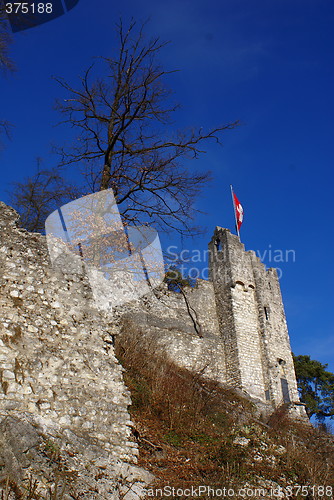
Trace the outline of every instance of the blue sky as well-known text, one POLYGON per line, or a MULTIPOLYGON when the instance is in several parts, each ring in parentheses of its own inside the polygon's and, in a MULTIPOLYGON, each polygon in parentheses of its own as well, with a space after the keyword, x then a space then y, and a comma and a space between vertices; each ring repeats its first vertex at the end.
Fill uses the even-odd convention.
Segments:
POLYGON ((163 238, 165 248, 172 243, 181 248, 204 251, 216 225, 233 229, 234 224, 229 185, 233 185, 246 213, 240 235, 246 247, 267 255, 266 265, 281 268, 281 284, 293 350, 297 354, 308 354, 334 369, 333 286, 333 224, 332 220, 333 162, 333 93, 334 5, 331 0, 233 0, 153 1, 114 3, 102 0, 93 5, 87 0, 80 0, 77 6, 67 14, 41 26, 14 34, 11 52, 17 66, 17 72, 1 79, 1 117, 14 124, 12 140, 0 154, 2 179, 0 198, 7 202, 10 183, 34 172, 37 157, 42 157, 46 166, 54 166, 58 159, 51 154, 51 143, 63 143, 69 135, 65 128, 55 127, 59 118, 54 108, 54 99, 63 97, 62 91, 50 76, 61 76, 75 84, 94 56, 109 56, 115 47, 114 24, 120 18, 150 19, 146 32, 172 42, 161 53, 160 60, 166 70, 179 69, 168 78, 168 85, 173 89, 175 98, 182 106, 175 118, 175 129, 189 126, 210 127, 239 119, 243 125, 225 134, 222 147, 209 143, 206 154, 188 165, 190 169, 211 169, 214 180, 197 200, 197 208, 207 213, 198 216, 198 222, 208 230, 204 236, 181 242, 163 238), (276 257, 292 249, 286 262, 269 261, 270 249, 276 257))

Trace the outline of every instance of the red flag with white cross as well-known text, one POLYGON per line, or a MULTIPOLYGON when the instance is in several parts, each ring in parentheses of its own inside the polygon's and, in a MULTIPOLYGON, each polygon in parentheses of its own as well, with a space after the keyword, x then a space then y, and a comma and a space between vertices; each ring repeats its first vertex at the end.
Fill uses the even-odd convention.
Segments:
POLYGON ((234 204, 235 212, 236 223, 238 232, 239 232, 241 226, 243 221, 243 217, 244 213, 243 208, 235 193, 233 193, 234 204))

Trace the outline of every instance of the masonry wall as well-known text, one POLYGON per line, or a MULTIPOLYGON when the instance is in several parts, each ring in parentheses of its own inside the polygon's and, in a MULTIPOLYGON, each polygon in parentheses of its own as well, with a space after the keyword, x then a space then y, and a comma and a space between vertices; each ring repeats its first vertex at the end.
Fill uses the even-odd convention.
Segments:
POLYGON ((218 316, 220 323, 220 331, 224 340, 228 382, 241 388, 254 397, 264 399, 265 392, 263 370, 263 362, 261 350, 261 342, 259 330, 258 310, 255 291, 255 280, 248 256, 239 240, 227 231, 217 228, 209 246, 210 264, 210 278, 214 284, 218 316))
POLYGON ((251 260, 257 285, 256 289, 257 299, 259 307, 259 315, 261 335, 263 340, 262 345, 263 356, 265 360, 265 370, 266 388, 269 392, 270 400, 274 401, 275 405, 279 405, 283 402, 298 402, 299 400, 289 337, 286 319, 280 287, 279 280, 275 269, 264 270, 263 265, 255 255, 251 254, 251 260), (284 386, 288 390, 283 390, 284 386))
MULTIPOLYGON (((185 291, 185 295, 168 291, 165 285, 142 297, 120 306, 110 306, 110 292, 108 282, 85 267, 79 257, 63 260, 69 267, 58 265, 57 269, 51 267, 44 236, 27 232, 17 227, 17 213, 0 202, 0 463, 7 461, 17 476, 29 473, 45 476, 48 467, 43 446, 51 439, 61 450, 66 470, 81 478, 75 491, 88 500, 119 500, 118 484, 135 483, 138 491, 152 479, 145 472, 126 463, 135 462, 138 452, 136 443, 131 439, 131 424, 128 407, 131 403, 130 395, 123 382, 122 369, 114 355, 113 338, 122 329, 131 333, 131 324, 136 326, 162 352, 178 365, 230 386, 239 387, 250 395, 276 407, 284 401, 298 402, 298 396, 288 333, 278 278, 274 269, 266 270, 253 252, 245 252, 243 245, 227 230, 218 227, 210 244, 210 281, 199 280, 197 287, 185 291), (93 299, 92 282, 99 301, 93 299)), ((48 481, 54 480, 49 470, 48 481)))
POLYGON ((118 312, 123 321, 129 325, 131 331, 131 325, 141 329, 147 340, 153 341, 160 353, 164 352, 171 360, 180 366, 194 371, 214 380, 225 383, 226 379, 225 354, 223 341, 219 333, 218 321, 215 302, 213 284, 203 280, 198 280, 197 288, 185 289, 186 299, 182 294, 168 291, 166 285, 162 285, 152 294, 119 308, 118 312))
POLYGON ((214 285, 220 331, 224 340, 227 375, 228 382, 241 388, 251 395, 271 403, 275 407, 283 403, 295 402, 299 401, 289 338, 279 282, 276 271, 272 269, 267 270, 253 251, 246 251, 236 235, 232 235, 229 230, 217 227, 209 246, 210 267, 210 278, 214 285))
POLYGON ((114 355, 110 334, 112 328, 110 318, 95 310, 90 288, 84 275, 67 275, 52 269, 49 264, 45 238, 41 235, 27 232, 16 227, 17 213, 0 203, 0 400, 1 421, 8 415, 28 418, 30 424, 38 426, 48 438, 57 439, 63 449, 71 453, 80 453, 89 464, 103 457, 110 463, 122 460, 135 462, 138 451, 136 444, 130 439, 131 423, 127 407, 131 402, 129 393, 123 382, 122 369, 114 355))
POLYGON ((277 274, 275 270, 266 268, 252 251, 246 252, 238 238, 225 229, 217 228, 209 246, 209 257, 210 281, 198 280, 197 288, 185 289, 186 297, 179 293, 168 292, 166 286, 162 286, 152 294, 127 304, 118 310, 119 315, 142 330, 143 334, 154 341, 155 345, 180 366, 199 372, 210 378, 243 390, 251 396, 276 407, 285 402, 299 402, 298 394, 285 315, 277 274))
POLYGON ((99 302, 94 301, 87 271, 78 260, 71 269, 50 267, 45 237, 22 230, 16 226, 17 214, 11 209, 0 203, 0 409, 4 416, 25 415, 31 425, 37 425, 48 435, 58 440, 65 451, 78 450, 90 462, 98 455, 115 462, 119 460, 135 461, 137 453, 136 444, 130 439, 129 394, 123 382, 122 369, 115 357, 112 343, 122 324, 135 325, 178 365, 201 373, 210 378, 244 390, 250 395, 276 406, 283 402, 287 390, 291 402, 298 399, 288 334, 278 279, 274 270, 267 271, 253 252, 245 252, 243 245, 227 230, 218 227, 210 244, 210 281, 199 280, 197 287, 186 291, 185 295, 168 291, 164 285, 147 295, 109 311, 108 294, 100 293, 99 302))

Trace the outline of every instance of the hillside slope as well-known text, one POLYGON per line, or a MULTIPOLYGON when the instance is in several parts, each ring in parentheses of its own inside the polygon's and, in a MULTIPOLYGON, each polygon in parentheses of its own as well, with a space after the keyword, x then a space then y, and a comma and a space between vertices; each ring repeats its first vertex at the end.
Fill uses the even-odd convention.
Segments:
POLYGON ((207 498, 217 496, 262 498, 267 499, 275 497, 319 499, 332 499, 334 491, 334 441, 333 436, 320 431, 307 424, 290 420, 286 406, 282 406, 266 421, 259 420, 259 411, 253 403, 239 393, 206 379, 200 373, 192 373, 173 364, 157 351, 155 344, 145 341, 145 334, 133 325, 124 323, 122 334, 116 339, 116 354, 125 368, 125 380, 131 392, 133 403, 131 413, 140 452, 139 463, 155 475, 156 481, 147 492, 149 496, 185 498, 207 498), (199 490, 200 485, 206 489, 199 490))

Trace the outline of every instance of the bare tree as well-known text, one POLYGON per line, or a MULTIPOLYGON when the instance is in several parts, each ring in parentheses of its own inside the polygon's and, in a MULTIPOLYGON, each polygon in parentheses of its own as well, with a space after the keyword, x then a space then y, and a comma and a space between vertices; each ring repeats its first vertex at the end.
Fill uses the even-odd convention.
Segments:
MULTIPOLYGON (((7 139, 10 139, 11 137, 11 130, 12 126, 8 121, 4 120, 0 120, 0 138, 2 134, 3 135, 7 137, 7 139)), ((2 140, 0 140, 0 150, 2 149, 3 145, 2 140)))
POLYGON ((82 78, 80 88, 75 88, 62 79, 55 78, 67 92, 67 98, 58 103, 58 108, 65 116, 64 121, 79 132, 73 148, 60 148, 61 165, 85 164, 85 173, 92 191, 113 188, 124 224, 153 224, 162 230, 176 230, 185 235, 194 230, 190 225, 195 213, 194 204, 196 197, 210 176, 208 172, 196 172, 185 165, 188 158, 196 158, 204 151, 203 147, 205 142, 213 138, 218 143, 223 132, 235 127, 238 122, 226 124, 205 132, 201 129, 169 133, 173 130, 171 116, 177 107, 170 104, 170 94, 164 83, 164 77, 171 72, 163 70, 157 62, 157 56, 165 44, 158 38, 147 40, 144 34, 145 23, 138 27, 133 21, 126 30, 121 21, 117 26, 119 47, 115 58, 99 58, 105 73, 97 78, 93 76, 97 63, 89 67, 82 78))
POLYGON ((37 158, 37 169, 36 173, 20 182, 13 183, 13 190, 9 193, 10 203, 19 213, 21 226, 30 231, 37 232, 44 232, 44 222, 49 214, 60 206, 72 200, 81 195, 79 189, 75 188, 66 181, 61 174, 58 169, 41 169, 41 159, 37 158))

